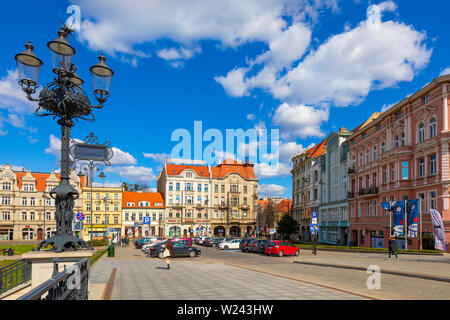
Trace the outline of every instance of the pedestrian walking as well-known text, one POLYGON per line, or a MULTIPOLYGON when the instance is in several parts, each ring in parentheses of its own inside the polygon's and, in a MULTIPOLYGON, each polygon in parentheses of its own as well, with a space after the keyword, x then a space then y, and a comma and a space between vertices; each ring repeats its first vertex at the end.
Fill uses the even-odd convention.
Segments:
POLYGON ((169 238, 166 243, 165 248, 163 252, 163 259, 164 257, 167 265, 167 269, 170 269, 171 258, 175 256, 174 255, 173 245, 169 238))
POLYGON ((395 240, 395 238, 390 238, 388 242, 389 258, 391 258, 391 255, 395 255, 397 259, 398 257, 398 246, 395 240))

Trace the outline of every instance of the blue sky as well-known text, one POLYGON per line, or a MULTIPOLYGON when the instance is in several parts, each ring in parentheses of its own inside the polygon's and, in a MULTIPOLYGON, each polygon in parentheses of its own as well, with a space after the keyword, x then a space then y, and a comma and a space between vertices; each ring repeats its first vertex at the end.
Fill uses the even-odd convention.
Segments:
POLYGON ((81 30, 69 41, 77 50, 74 60, 79 75, 85 80, 84 88, 87 93, 93 92, 88 68, 97 62, 97 57, 102 50, 114 72, 110 99, 102 110, 94 110, 96 122, 79 121, 72 130, 72 137, 81 139, 92 131, 103 141, 108 140, 115 149, 114 165, 105 169, 107 183, 129 182, 146 184, 156 189, 156 176, 176 143, 171 141, 171 133, 179 127, 193 132, 194 121, 202 121, 204 130, 216 128, 225 134, 225 129, 278 128, 281 134, 279 164, 275 169, 259 163, 255 166, 260 182, 260 194, 291 197, 290 157, 292 153, 319 142, 341 126, 351 130, 365 120, 374 112, 386 108, 418 90, 441 74, 449 72, 448 53, 450 49, 447 21, 450 2, 438 0, 425 2, 409 0, 388 1, 340 0, 257 0, 235 1, 231 0, 157 1, 80 0, 76 1, 14 2, 4 3, 0 15, 3 27, 0 32, 0 164, 9 164, 37 171, 47 171, 59 168, 58 159, 59 128, 51 117, 38 118, 33 112, 35 106, 26 100, 17 83, 14 55, 22 51, 27 40, 32 40, 35 52, 44 62, 39 81, 42 87, 52 80, 50 55, 45 43, 56 38, 58 27, 71 15, 66 12, 68 5, 78 5, 81 11, 81 30))

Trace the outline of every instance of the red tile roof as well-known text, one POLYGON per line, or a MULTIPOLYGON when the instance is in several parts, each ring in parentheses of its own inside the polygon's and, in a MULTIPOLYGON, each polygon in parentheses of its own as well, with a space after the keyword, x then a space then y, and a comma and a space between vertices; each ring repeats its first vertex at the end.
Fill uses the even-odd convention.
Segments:
POLYGON ((230 174, 235 173, 241 175, 245 179, 256 179, 253 167, 254 165, 250 163, 241 163, 235 160, 227 159, 222 163, 215 167, 211 167, 212 176, 216 178, 222 178, 230 174))
POLYGON ((189 169, 193 170, 194 171, 200 176, 205 177, 209 177, 209 171, 207 166, 187 165, 170 164, 166 164, 167 175, 177 175, 181 174, 184 170, 189 169))
POLYGON ((326 140, 326 139, 317 144, 306 151, 307 157, 307 158, 312 157, 318 157, 322 155, 325 152, 326 148, 326 143, 325 145, 326 140))
POLYGON ((293 200, 291 199, 285 199, 283 200, 277 204, 277 208, 279 213, 282 214, 289 214, 291 211, 293 200))
POLYGON ((165 208, 164 201, 163 197, 161 193, 138 192, 124 191, 122 197, 122 208, 154 208, 158 209, 165 208), (139 207, 139 202, 146 201, 150 202, 150 207, 139 207), (127 203, 131 203, 131 202, 135 204, 135 206, 127 206, 127 203), (161 203, 163 206, 155 206, 156 203, 161 203))
MULTIPOLYGON (((41 192, 45 191, 46 187, 46 181, 49 177, 52 174, 48 173, 35 173, 31 172, 31 174, 36 180, 36 190, 40 192, 41 192)), ((14 172, 16 175, 19 190, 20 189, 22 188, 22 178, 28 173, 26 172, 14 172)), ((85 176, 81 176, 80 181, 81 189, 83 189, 85 181, 85 176)), ((61 180, 60 175, 61 174, 55 174, 59 181, 61 180)))

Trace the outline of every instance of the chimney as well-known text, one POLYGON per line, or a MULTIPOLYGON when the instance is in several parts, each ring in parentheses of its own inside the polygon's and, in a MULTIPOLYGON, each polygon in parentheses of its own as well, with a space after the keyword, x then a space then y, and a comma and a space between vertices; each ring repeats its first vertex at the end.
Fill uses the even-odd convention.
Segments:
POLYGON ((340 128, 339 131, 340 133, 344 133, 349 131, 345 128, 340 128))

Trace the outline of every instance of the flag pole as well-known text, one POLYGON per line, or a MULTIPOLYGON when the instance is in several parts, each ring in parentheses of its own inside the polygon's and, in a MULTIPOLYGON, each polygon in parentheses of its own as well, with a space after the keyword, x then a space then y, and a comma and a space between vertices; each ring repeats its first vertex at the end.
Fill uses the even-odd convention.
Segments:
POLYGON ((406 251, 408 249, 408 245, 407 230, 407 200, 404 200, 404 208, 405 206, 404 215, 404 227, 405 243, 405 247, 406 251))
POLYGON ((420 226, 419 237, 420 250, 422 250, 422 217, 421 200, 419 196, 419 217, 420 223, 419 221, 420 226))

